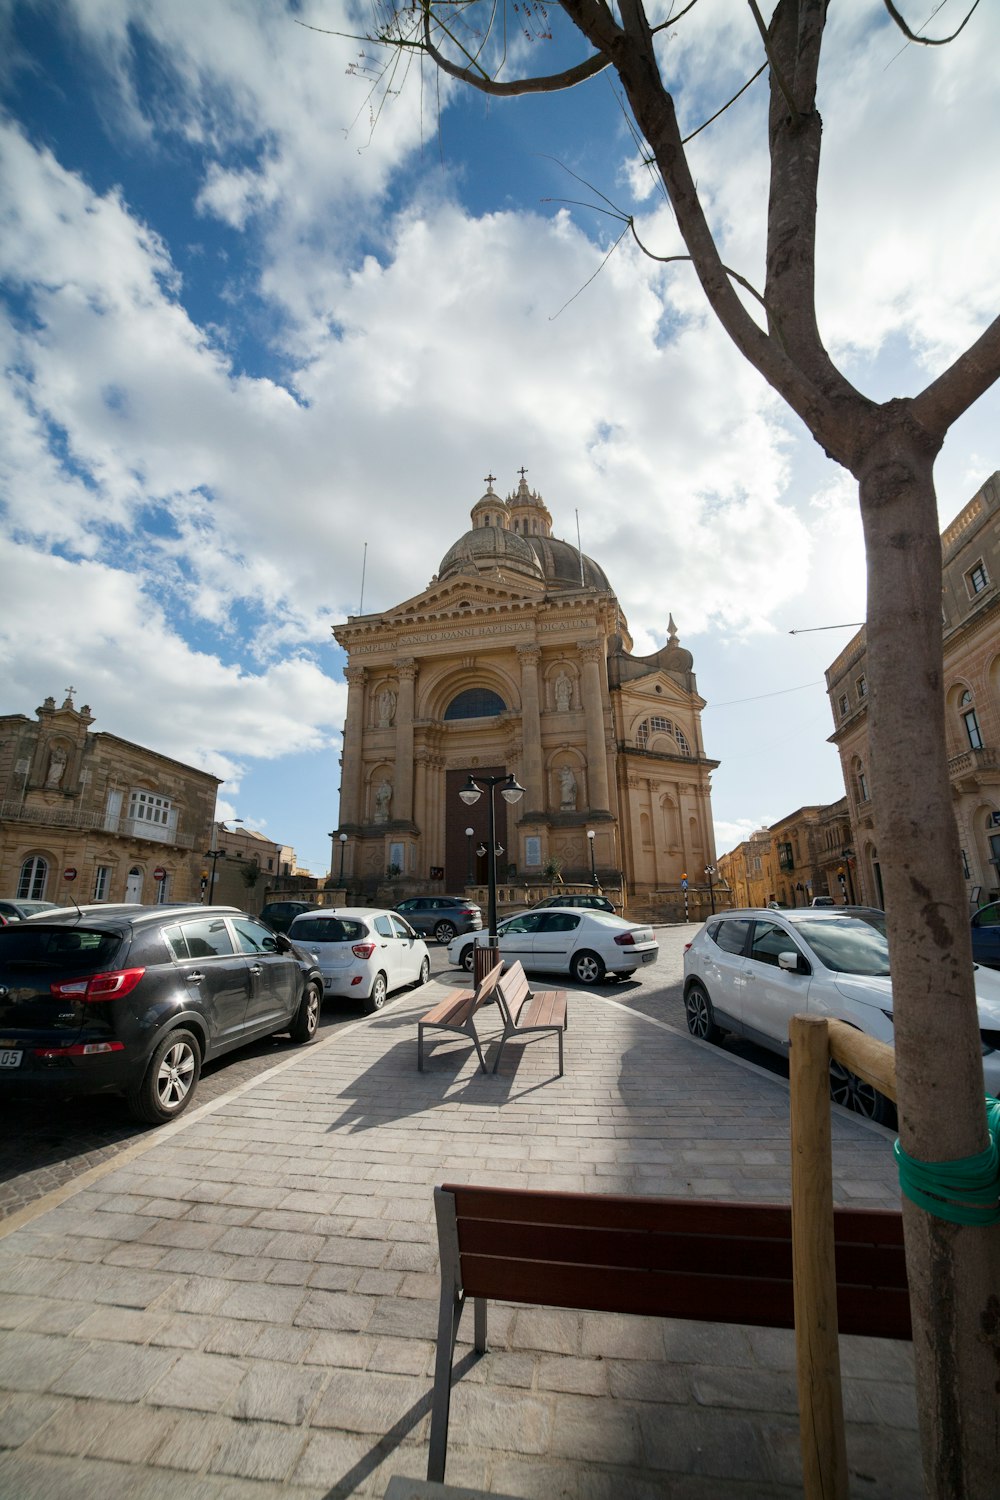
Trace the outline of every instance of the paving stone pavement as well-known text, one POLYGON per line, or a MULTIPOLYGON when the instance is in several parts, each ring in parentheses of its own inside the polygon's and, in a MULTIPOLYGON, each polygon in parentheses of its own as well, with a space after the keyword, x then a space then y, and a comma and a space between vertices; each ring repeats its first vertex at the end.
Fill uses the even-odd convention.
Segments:
MULTIPOLYGON (((507 1045, 498 1075, 483 1075, 464 1039, 434 1041, 424 1073, 416 1072, 416 1019, 448 986, 436 982, 347 1027, 161 1133, 51 1208, 41 1203, 0 1229, 0 1494, 22 1500, 99 1494, 103 1500, 314 1500, 351 1494, 382 1496, 391 1476, 424 1476, 439 1283, 431 1188, 444 1180, 579 1190, 788 1201, 788 1084, 598 994, 572 991, 564 1078, 558 1079, 552 1036, 507 1045)), ((467 1312, 452 1403, 448 1483, 533 1500, 716 1500, 801 1494, 792 1334, 775 1330, 498 1306, 490 1309, 491 1353, 475 1360, 467 1312)), ((852 1492, 879 1500, 909 1500, 921 1490, 910 1348, 876 1340, 842 1339, 852 1492)), ((898 1194, 887 1134, 838 1112, 833 1121, 836 1191, 842 1203, 896 1207, 898 1194)))

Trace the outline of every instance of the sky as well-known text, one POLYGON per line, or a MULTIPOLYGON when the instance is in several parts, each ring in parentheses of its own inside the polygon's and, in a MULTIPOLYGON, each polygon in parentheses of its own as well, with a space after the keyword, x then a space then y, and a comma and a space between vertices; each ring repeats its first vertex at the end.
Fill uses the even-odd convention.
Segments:
MULTIPOLYGON (((346 685, 332 627, 351 614, 384 610, 424 589, 493 474, 502 495, 515 489, 521 466, 553 515, 553 531, 598 560, 619 596, 639 655, 663 646, 671 614, 702 693, 718 853, 799 807, 844 795, 823 675, 865 616, 865 564, 855 488, 715 327, 690 268, 653 261, 619 237, 624 212, 659 256, 679 248, 668 205, 640 159, 614 82, 603 75, 565 95, 489 101, 414 60, 389 70, 360 35, 369 15, 338 0, 0 0, 0 537, 0 713, 26 713, 72 684, 102 729, 221 776, 218 817, 243 819, 323 874, 336 827, 346 685)), ((877 0, 839 0, 831 9, 819 101, 824 120, 817 282, 820 327, 835 358, 858 388, 877 399, 918 392, 996 315, 1000 81, 1000 7, 983 5, 951 46, 908 45, 877 0)), ((763 78, 691 144, 694 174, 727 263, 761 285, 766 192, 766 97, 763 78)), ((761 47, 749 6, 706 0, 661 35, 661 55, 685 130, 695 130, 761 66, 761 47)), ((953 427, 935 468, 942 527, 1000 465, 1000 398, 995 387, 953 427)), ((520 6, 506 48, 513 72, 552 71, 581 54, 559 11, 520 6)), ((967 0, 916 8, 903 13, 931 37, 955 30, 967 0)))

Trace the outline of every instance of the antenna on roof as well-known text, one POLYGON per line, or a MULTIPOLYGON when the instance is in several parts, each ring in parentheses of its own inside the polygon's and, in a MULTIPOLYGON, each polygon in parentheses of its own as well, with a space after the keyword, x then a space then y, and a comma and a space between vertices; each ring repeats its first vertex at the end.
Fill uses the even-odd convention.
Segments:
POLYGON ((363 603, 365 580, 367 549, 368 543, 364 542, 363 560, 361 582, 361 587, 359 607, 359 616, 363 614, 363 603))
POLYGON ((581 587, 585 587, 584 569, 583 556, 580 535, 579 513, 577 508, 575 512, 577 528, 579 561, 580 571, 580 581, 581 587))

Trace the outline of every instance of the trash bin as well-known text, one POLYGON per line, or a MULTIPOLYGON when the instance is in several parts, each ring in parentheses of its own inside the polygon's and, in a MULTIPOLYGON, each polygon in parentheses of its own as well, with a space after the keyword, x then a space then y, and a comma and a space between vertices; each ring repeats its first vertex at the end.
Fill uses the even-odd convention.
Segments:
POLYGON ((477 943, 474 948, 474 982, 477 987, 499 960, 500 956, 498 940, 494 937, 490 937, 484 944, 477 943))

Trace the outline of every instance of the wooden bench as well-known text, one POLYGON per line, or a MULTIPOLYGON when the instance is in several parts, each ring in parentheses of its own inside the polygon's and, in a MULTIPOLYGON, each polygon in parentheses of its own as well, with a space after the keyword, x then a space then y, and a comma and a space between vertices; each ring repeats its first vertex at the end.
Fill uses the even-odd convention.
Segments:
POLYGON ((503 964, 498 962, 472 991, 454 990, 418 1020, 418 1070, 423 1071, 424 1030, 437 1030, 462 1034, 473 1041, 483 1073, 487 1071, 485 1060, 475 1026, 474 1018, 479 1007, 494 994, 503 969, 503 964))
MULTIPOLYGON (((791 1210, 790 1206, 446 1185, 434 1189, 441 1265, 441 1289, 427 1479, 444 1482, 454 1350, 465 1299, 473 1298, 475 1350, 487 1351, 487 1300, 492 1298, 514 1303, 784 1328, 795 1327, 791 1210)), ((912 1336, 900 1213, 880 1210, 837 1209, 834 1214, 838 1317, 841 1331, 906 1340, 912 1336)))
POLYGON ((503 973, 497 988, 497 1000, 505 1026, 492 1070, 496 1074, 504 1047, 510 1038, 531 1033, 554 1032, 558 1039, 559 1076, 563 1076, 563 1035, 568 1026, 567 995, 565 991, 549 991, 533 993, 529 988, 521 961, 516 961, 503 973))

